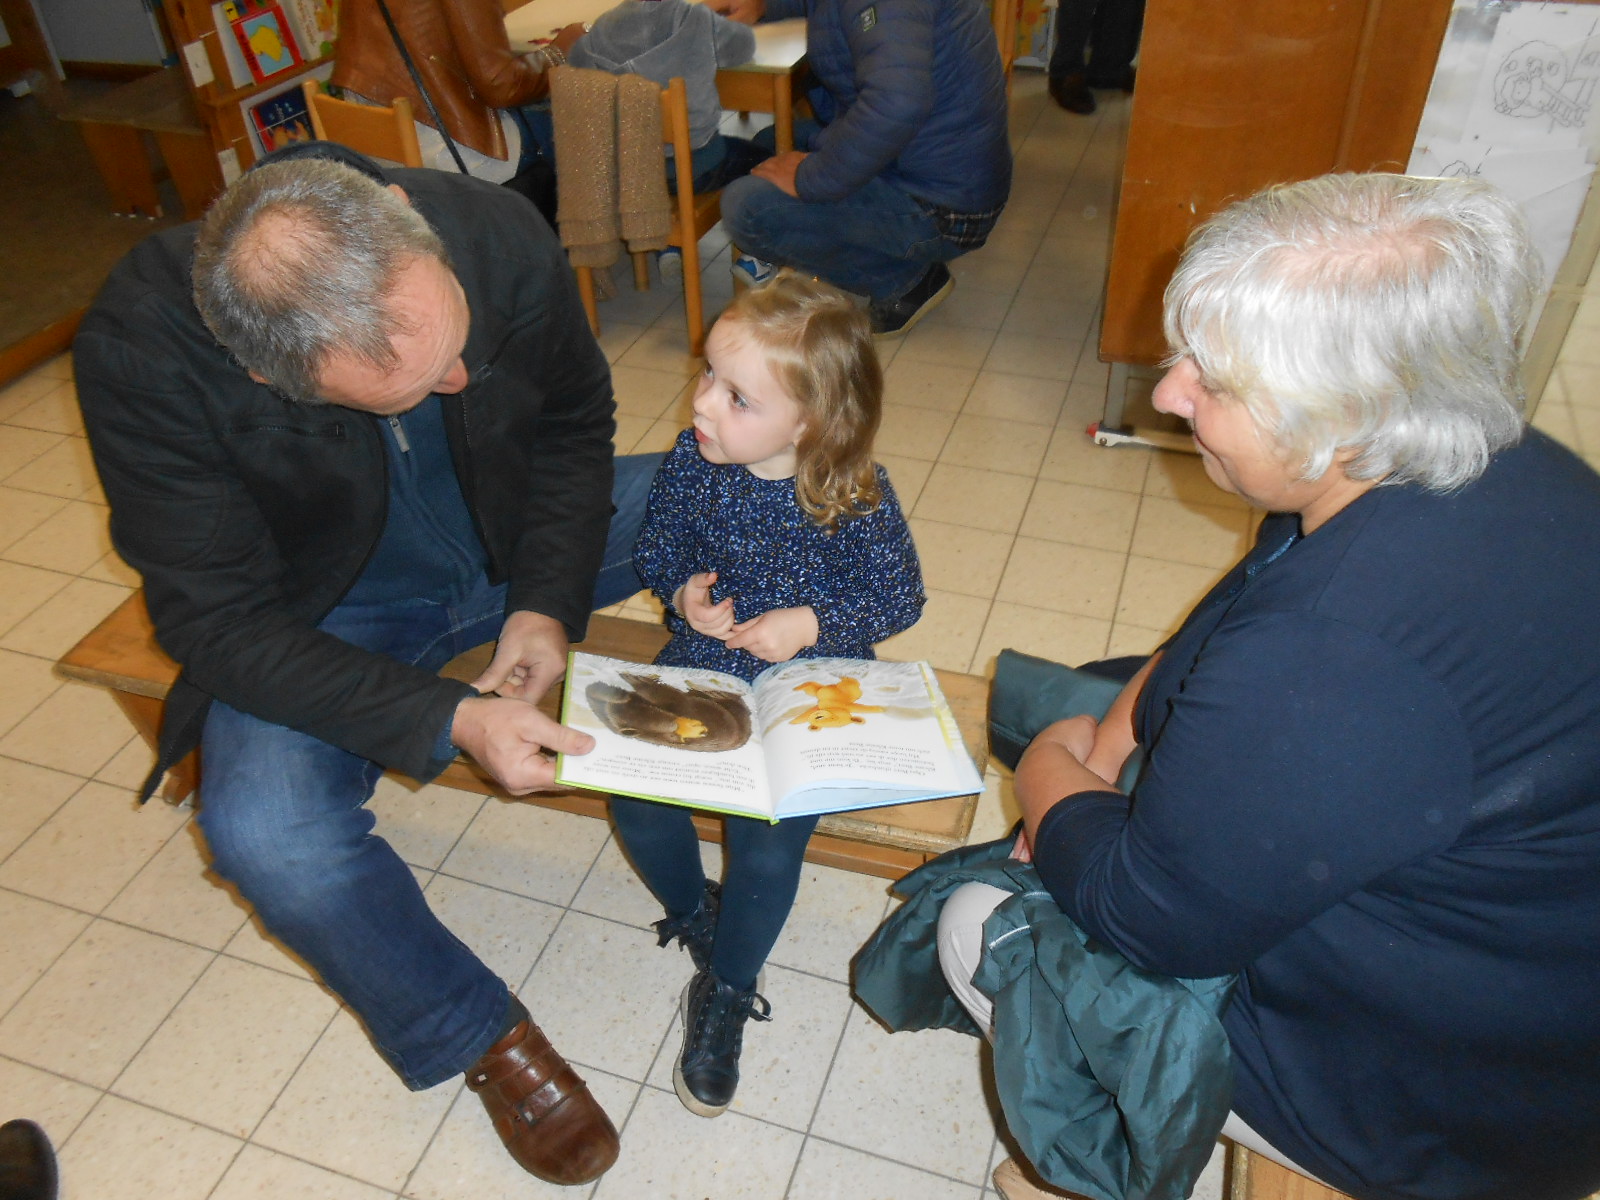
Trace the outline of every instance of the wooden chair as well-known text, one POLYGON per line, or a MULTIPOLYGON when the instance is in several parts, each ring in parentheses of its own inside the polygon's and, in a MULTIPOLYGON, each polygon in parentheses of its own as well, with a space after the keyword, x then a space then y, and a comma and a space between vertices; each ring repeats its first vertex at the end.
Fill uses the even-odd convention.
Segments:
POLYGON ((337 142, 361 153, 411 167, 422 167, 423 163, 412 106, 404 97, 396 98, 390 107, 355 103, 334 98, 323 90, 316 80, 307 80, 302 86, 315 137, 337 142))
MULTIPOLYGON (((685 308, 690 355, 698 356, 703 352, 705 332, 701 273, 698 246, 700 239, 719 222, 721 190, 698 195, 693 190, 692 148, 690 137, 686 87, 683 78, 673 78, 660 94, 663 143, 673 149, 677 191, 672 199, 672 222, 667 244, 681 250, 685 308)), ((600 330, 593 268, 575 267, 581 299, 593 333, 598 337, 600 330)), ((632 255, 636 290, 649 289, 649 256, 643 252, 632 255)))

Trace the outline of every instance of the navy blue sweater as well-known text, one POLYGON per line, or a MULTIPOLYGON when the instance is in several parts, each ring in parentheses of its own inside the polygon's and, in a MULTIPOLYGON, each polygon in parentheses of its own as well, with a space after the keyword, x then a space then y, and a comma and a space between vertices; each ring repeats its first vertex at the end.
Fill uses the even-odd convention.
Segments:
POLYGON ((919 199, 958 213, 975 214, 999 209, 1009 194, 1012 164, 1008 135, 1006 86, 987 6, 977 0, 767 0, 764 19, 807 18, 807 65, 823 87, 811 99, 824 129, 814 138, 795 178, 799 198, 812 203, 845 199, 870 180, 879 177, 919 199))
POLYGON ((769 610, 810 605, 816 613, 820 639, 795 657, 874 658, 873 645, 913 625, 925 601, 916 549, 884 469, 877 468, 883 499, 874 513, 842 522, 835 533, 826 533, 798 507, 793 479, 765 480, 738 465, 708 463, 699 453, 691 430, 684 430, 655 476, 634 563, 647 587, 667 605, 672 639, 655 660, 661 664, 715 669, 749 680, 773 664, 694 631, 671 606, 676 592, 695 572, 718 571, 713 598, 733 597, 736 621, 747 621, 769 610))
POLYGON ((1288 1157, 1360 1200, 1559 1200, 1588 1195, 1600 1182, 1600 477, 1546 437, 1532 432, 1465 490, 1444 497, 1407 486, 1376 488, 1270 561, 1298 532, 1297 516, 1269 517, 1254 552, 1190 615, 1150 679, 1135 719, 1150 759, 1131 800, 1094 792, 1067 798, 1042 823, 1035 855, 1049 888, 1065 912, 1141 966, 1187 978, 1243 972, 1225 1022, 1236 1060, 1234 1110, 1288 1157))

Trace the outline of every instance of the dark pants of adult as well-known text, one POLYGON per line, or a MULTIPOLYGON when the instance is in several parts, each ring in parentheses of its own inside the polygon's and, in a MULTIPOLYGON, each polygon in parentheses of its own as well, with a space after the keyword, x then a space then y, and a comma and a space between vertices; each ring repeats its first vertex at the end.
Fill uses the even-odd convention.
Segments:
MULTIPOLYGON (((768 181, 752 175, 725 188, 721 204, 722 220, 732 242, 748 255, 821 277, 840 289, 880 301, 899 298, 919 282, 933 263, 950 261, 970 249, 943 235, 934 212, 917 198, 880 178, 874 178, 840 201, 808 202, 789 195, 768 181)), ((808 121, 795 123, 796 148, 806 151, 821 127, 808 121)), ((756 137, 770 136, 770 128, 756 137)))
MULTIPOLYGON (((301 733, 213 702, 204 729, 200 821, 218 873, 235 884, 271 933, 307 962, 360 1018, 376 1046, 410 1088, 427 1088, 462 1072, 480 1057, 502 1030, 510 999, 507 985, 434 916, 406 862, 383 839, 371 835, 376 819, 365 807, 382 772, 380 765, 301 733)), ((504 619, 505 588, 482 579, 472 593, 452 605, 421 601, 338 607, 319 627, 357 646, 435 671, 459 653, 497 637, 504 619)), ((641 588, 631 558, 659 454, 617 458, 612 523, 593 601, 596 609, 617 603, 641 588)))
POLYGON ((1074 75, 1083 75, 1089 87, 1120 87, 1125 84, 1128 70, 1138 49, 1144 14, 1145 0, 1062 0, 1056 11, 1055 41, 1048 67, 1049 78, 1059 80, 1074 75))

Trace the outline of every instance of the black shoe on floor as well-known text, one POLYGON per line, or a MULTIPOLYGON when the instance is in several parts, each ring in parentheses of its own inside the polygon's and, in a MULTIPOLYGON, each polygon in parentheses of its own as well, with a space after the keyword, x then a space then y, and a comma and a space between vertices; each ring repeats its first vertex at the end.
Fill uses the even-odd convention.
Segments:
POLYGON ((924 316, 939 304, 953 288, 953 280, 947 266, 941 262, 935 262, 909 291, 897 298, 871 301, 869 310, 873 335, 877 338, 894 338, 906 333, 924 316))
POLYGON ((1096 103, 1083 74, 1076 73, 1071 75, 1057 77, 1053 76, 1048 79, 1048 91, 1055 103, 1067 111, 1082 115, 1089 115, 1096 111, 1096 103))
POLYGON ((688 983, 683 999, 684 1044, 674 1071, 674 1088, 681 1102, 694 1114, 709 1118, 719 1116, 732 1102, 739 1080, 738 1063, 746 1020, 769 1021, 771 1009, 766 999, 753 989, 741 991, 723 982, 708 970, 702 970, 688 983))
POLYGON ((32 1121, 17 1119, 0 1126, 0 1200, 56 1200, 58 1189, 57 1169, 54 1153, 48 1138, 42 1129, 32 1121))
POLYGON ((668 917, 654 923, 653 927, 658 935, 658 947, 665 947, 674 939, 689 952, 695 970, 699 973, 708 969, 720 905, 721 885, 707 880, 700 904, 695 912, 685 917, 674 918, 668 917))

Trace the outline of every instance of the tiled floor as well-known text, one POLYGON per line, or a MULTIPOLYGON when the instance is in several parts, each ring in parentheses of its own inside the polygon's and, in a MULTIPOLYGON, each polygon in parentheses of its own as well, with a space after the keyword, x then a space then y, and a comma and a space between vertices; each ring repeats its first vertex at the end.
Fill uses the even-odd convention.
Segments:
MULTIPOLYGON (((516 1171, 459 1082, 410 1095, 384 1069, 352 1019, 204 872, 190 811, 131 802, 149 757, 104 692, 55 679, 50 663, 137 582, 106 542, 104 510, 76 413, 69 361, 59 359, 0 392, 0 1045, 0 1115, 37 1118, 60 1144, 66 1200, 235 1200, 303 1196, 319 1200, 482 1200, 590 1195, 606 1200, 984 1200, 998 1146, 977 1043, 951 1033, 885 1034, 848 998, 846 962, 891 903, 882 880, 808 868, 798 907, 766 973, 775 1020, 750 1029, 736 1108, 715 1123, 688 1115, 670 1091, 676 1001, 688 960, 652 947, 652 906, 598 821, 386 780, 375 803, 381 823, 449 923, 513 984, 623 1127, 622 1160, 597 1186, 567 1192, 516 1171)), ((914 525, 932 597, 925 619, 886 650, 982 674, 1003 645, 1069 660, 1148 649, 1244 545, 1252 514, 1210 487, 1190 456, 1089 446, 1082 429, 1099 414, 1106 372, 1094 355, 1096 313, 1125 105, 1111 100, 1096 119, 1071 118, 1047 104, 1039 76, 1018 75, 1013 106, 1019 180, 992 244, 955 265, 959 286, 946 305, 892 351, 882 452, 914 525)), ((686 413, 681 304, 660 287, 604 306, 625 449, 664 448, 686 413)), ((1581 314, 1538 421, 1600 462, 1600 306, 1581 314)), ((992 777, 978 833, 1007 824, 1004 787, 992 777)), ((707 270, 713 306, 727 295, 725 252, 707 270)), ((1215 1160, 1195 1195, 1216 1200, 1220 1178, 1215 1160)))

